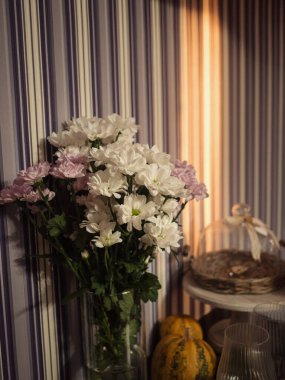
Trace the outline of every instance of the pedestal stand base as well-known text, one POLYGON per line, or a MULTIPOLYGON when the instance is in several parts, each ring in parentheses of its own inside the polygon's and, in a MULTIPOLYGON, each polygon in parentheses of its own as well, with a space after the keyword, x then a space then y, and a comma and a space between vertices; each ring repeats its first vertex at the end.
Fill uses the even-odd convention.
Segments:
POLYGON ((230 325, 234 323, 243 322, 249 322, 250 317, 250 313, 244 312, 232 312, 231 314, 231 318, 224 319, 220 321, 217 322, 211 326, 208 332, 207 339, 210 344, 216 352, 216 353, 220 354, 221 353, 223 348, 224 334, 226 328, 230 325))
POLYGON ((216 323, 209 329, 208 333, 207 340, 211 346, 212 346, 216 353, 221 353, 223 348, 224 334, 225 329, 230 325, 231 321, 230 317, 229 319, 225 319, 220 321, 216 323))

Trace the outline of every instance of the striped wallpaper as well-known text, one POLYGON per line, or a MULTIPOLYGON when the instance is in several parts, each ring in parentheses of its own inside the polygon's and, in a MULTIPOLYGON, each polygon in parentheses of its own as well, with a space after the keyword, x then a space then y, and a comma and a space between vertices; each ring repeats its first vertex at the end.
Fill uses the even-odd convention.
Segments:
MULTIPOLYGON (((250 203, 254 214, 270 225, 280 238, 285 237, 284 164, 285 120, 284 71, 285 3, 281 0, 62 0, 0 0, 0 177, 1 187, 13 179, 17 171, 44 158, 51 159, 51 150, 45 143, 45 137, 53 131, 60 130, 62 122, 74 116, 104 116, 113 112, 135 117, 140 126, 139 140, 144 143, 155 144, 175 157, 188 160, 196 167, 199 179, 207 184, 211 197, 200 203, 192 203, 183 217, 185 240, 195 251, 201 227, 228 214, 233 203, 243 201, 250 203)), ((37 239, 11 206, 0 209, 0 380, 78 380, 84 378, 81 363, 79 310, 77 300, 63 306, 60 301, 62 295, 76 286, 66 273, 58 273, 46 263, 37 263, 23 258, 25 252, 47 249, 41 239, 37 239)), ((187 258, 182 258, 180 267, 173 258, 161 257, 150 268, 158 274, 163 285, 158 302, 145 307, 142 341, 149 355, 155 342, 156 322, 168 314, 182 312, 193 314, 197 319, 210 308, 192 299, 181 289, 181 274, 187 266, 187 258)))
MULTIPOLYGON (((194 250, 197 245, 201 227, 230 214, 232 205, 238 202, 246 202, 251 205, 252 213, 270 225, 280 239, 285 235, 285 206, 284 197, 285 159, 283 147, 285 139, 284 61, 285 35, 284 18, 285 14, 284 1, 213 0, 209 1, 186 0, 180 2, 180 97, 181 106, 179 115, 181 140, 180 145, 180 155, 194 164, 201 178, 208 186, 210 197, 201 204, 191 204, 189 214, 184 215, 184 228, 188 232, 188 241, 194 250)), ((192 309, 196 316, 209 310, 184 294, 183 299, 184 310, 192 309)))

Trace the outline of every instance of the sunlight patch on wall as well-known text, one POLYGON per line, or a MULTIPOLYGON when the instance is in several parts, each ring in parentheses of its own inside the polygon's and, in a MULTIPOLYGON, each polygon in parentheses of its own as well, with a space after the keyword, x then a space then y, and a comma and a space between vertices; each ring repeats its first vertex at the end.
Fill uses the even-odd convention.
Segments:
POLYGON ((189 161, 196 169, 199 180, 206 183, 210 197, 201 203, 192 202, 190 206, 194 210, 188 210, 183 221, 185 228, 185 238, 187 243, 197 240, 200 228, 221 217, 220 197, 221 189, 221 177, 220 173, 221 159, 221 135, 222 131, 221 112, 221 36, 218 12, 218 2, 203 1, 203 9, 199 9, 192 4, 191 9, 187 9, 187 2, 185 2, 181 15, 181 97, 182 101, 181 108, 180 136, 181 140, 181 159, 189 161))
MULTIPOLYGON (((180 85, 182 98, 180 121, 181 160, 186 160, 196 168, 198 179, 206 184, 210 197, 202 202, 191 202, 183 216, 183 224, 185 243, 191 246, 191 255, 195 253, 201 229, 213 221, 221 218, 221 139, 222 135, 221 110, 221 35, 217 0, 213 1, 207 0, 202 2, 202 8, 198 6, 198 1, 185 1, 181 9, 181 27, 180 31, 181 41, 181 78, 180 85)), ((189 300, 185 299, 184 308, 188 309, 189 300)), ((195 313, 200 311, 195 306, 195 313)))

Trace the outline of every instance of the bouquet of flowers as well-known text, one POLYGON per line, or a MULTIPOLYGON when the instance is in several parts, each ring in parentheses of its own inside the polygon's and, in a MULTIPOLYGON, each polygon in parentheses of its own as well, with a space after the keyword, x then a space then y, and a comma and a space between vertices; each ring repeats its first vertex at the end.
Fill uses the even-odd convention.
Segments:
POLYGON ((148 271, 149 264, 158 255, 167 254, 178 249, 182 234, 178 224, 179 216, 188 201, 193 199, 200 200, 207 196, 206 186, 197 181, 194 168, 185 162, 172 163, 169 155, 160 151, 156 146, 151 147, 134 142, 138 128, 133 118, 124 119, 115 113, 105 118, 80 118, 67 122, 63 131, 58 133, 52 133, 47 139, 56 149, 53 163, 43 162, 20 171, 12 184, 0 191, 0 204, 15 202, 27 213, 30 221, 49 243, 50 252, 41 255, 57 264, 62 264, 68 267, 76 276, 79 286, 78 294, 88 291, 95 295, 100 305, 110 306, 117 294, 127 291, 132 291, 132 301, 156 301, 160 284, 157 276, 148 271))

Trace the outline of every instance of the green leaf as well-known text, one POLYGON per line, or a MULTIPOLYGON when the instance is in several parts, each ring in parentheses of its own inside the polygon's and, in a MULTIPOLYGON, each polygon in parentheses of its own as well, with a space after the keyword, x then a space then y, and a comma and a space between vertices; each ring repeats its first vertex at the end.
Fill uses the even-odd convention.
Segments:
POLYGON ((158 290, 156 289, 149 289, 142 292, 142 298, 143 302, 152 301, 150 302, 155 302, 157 300, 158 296, 158 290))
POLYGON ((66 296, 62 299, 62 303, 65 304, 71 300, 79 296, 83 295, 86 290, 85 288, 80 288, 80 289, 66 296))
POLYGON ((105 288, 104 284, 102 284, 98 282, 97 283, 96 277, 92 277, 91 280, 91 288, 93 292, 97 295, 101 295, 105 293, 105 288))
POLYGON ((125 267, 127 271, 127 273, 131 273, 137 270, 138 266, 137 264, 127 263, 128 262, 122 264, 125 266, 125 267))
POLYGON ((137 191, 137 194, 144 195, 147 197, 148 197, 149 193, 149 191, 146 186, 140 186, 137 191))
POLYGON ((130 336, 130 337, 135 336, 138 332, 140 327, 140 323, 137 319, 133 319, 129 322, 129 326, 130 332, 129 330, 130 336))
POLYGON ((158 289, 160 289, 161 286, 159 281, 157 275, 147 272, 143 274, 141 278, 141 288, 145 288, 154 287, 158 289))
POLYGON ((95 139, 97 140, 91 141, 91 143, 92 147, 96 148, 100 148, 100 147, 102 144, 102 140, 99 138, 95 139))
POLYGON ((144 302, 151 301, 153 302, 157 300, 158 295, 158 291, 161 287, 161 285, 156 275, 147 272, 141 277, 140 288, 140 294, 141 298, 144 302))
POLYGON ((66 227, 66 220, 65 215, 64 213, 60 215, 56 215, 52 218, 48 220, 47 227, 49 234, 52 237, 57 237, 64 232, 64 231, 66 227))
POLYGON ((104 303, 104 305, 107 311, 110 311, 112 307, 112 303, 110 298, 109 297, 105 297, 103 301, 104 303))
POLYGON ((119 305, 121 312, 120 311, 120 316, 122 320, 127 320, 130 314, 133 307, 134 303, 133 297, 131 293, 127 292, 128 293, 123 293, 123 297, 120 301, 119 299, 119 305))
POLYGON ((85 229, 81 229, 81 228, 76 231, 76 241, 75 239, 74 244, 79 252, 83 251, 89 243, 92 237, 92 235, 88 233, 85 229))

